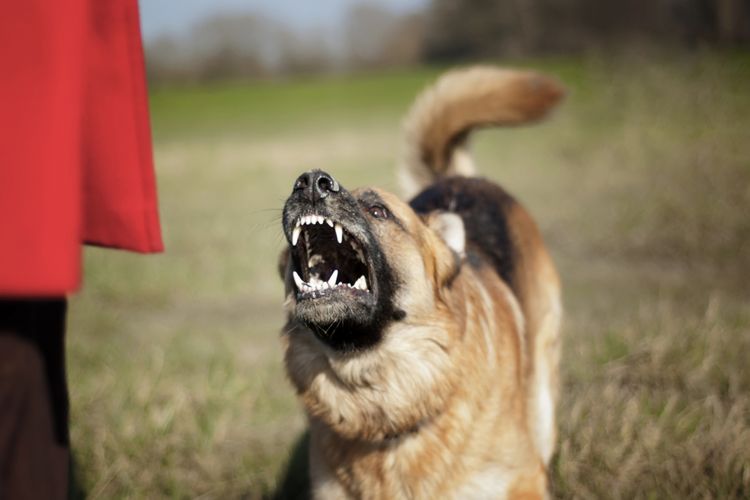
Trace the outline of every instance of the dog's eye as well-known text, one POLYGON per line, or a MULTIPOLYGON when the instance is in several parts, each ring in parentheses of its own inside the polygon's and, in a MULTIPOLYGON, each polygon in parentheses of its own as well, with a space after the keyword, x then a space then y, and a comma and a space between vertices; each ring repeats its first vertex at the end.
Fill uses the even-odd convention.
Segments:
POLYGON ((386 219, 388 216, 388 212, 386 208, 380 205, 372 205, 368 210, 371 216, 377 219, 386 219))

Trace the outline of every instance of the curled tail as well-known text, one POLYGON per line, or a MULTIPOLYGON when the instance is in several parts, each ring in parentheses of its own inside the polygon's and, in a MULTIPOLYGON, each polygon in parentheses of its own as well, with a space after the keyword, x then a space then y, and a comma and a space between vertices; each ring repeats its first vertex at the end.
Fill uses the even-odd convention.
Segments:
POLYGON ((564 95, 564 88, 554 79, 532 71, 504 69, 492 67, 479 66, 446 73, 417 97, 404 121, 404 148, 399 174, 404 191, 411 196, 440 177, 455 175, 472 176, 475 172, 473 163, 465 147, 470 132, 478 127, 518 125, 543 118, 564 95))

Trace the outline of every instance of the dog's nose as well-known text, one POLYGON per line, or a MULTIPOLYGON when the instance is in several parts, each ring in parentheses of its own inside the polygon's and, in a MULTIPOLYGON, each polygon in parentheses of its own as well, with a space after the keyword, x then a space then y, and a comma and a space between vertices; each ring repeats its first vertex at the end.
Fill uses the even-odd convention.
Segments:
POLYGON ((301 191, 312 201, 325 198, 332 193, 336 193, 340 191, 340 187, 337 181, 326 172, 319 170, 315 170, 301 174, 295 182, 293 190, 296 192, 301 191))

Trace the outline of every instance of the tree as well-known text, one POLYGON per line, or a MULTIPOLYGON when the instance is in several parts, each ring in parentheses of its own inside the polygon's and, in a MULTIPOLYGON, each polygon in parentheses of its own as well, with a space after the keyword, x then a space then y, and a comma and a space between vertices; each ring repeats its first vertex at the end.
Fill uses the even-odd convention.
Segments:
POLYGON ((351 7, 347 13, 344 26, 344 45, 346 64, 355 68, 370 67, 389 67, 415 63, 419 60, 423 43, 424 29, 423 17, 419 14, 397 14, 375 3, 363 2, 351 7))

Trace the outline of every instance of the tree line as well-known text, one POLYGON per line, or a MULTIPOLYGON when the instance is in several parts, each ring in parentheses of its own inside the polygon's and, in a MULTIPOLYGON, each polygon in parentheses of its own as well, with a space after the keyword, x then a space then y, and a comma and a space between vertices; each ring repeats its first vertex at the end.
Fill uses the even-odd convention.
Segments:
POLYGON ((247 78, 406 66, 421 63, 451 63, 482 59, 548 54, 573 54, 595 49, 618 47, 635 43, 690 48, 709 46, 746 47, 750 44, 750 0, 631 0, 624 2, 601 0, 431 0, 422 10, 398 14, 374 2, 362 2, 348 9, 341 27, 304 31, 293 29, 279 20, 256 13, 234 13, 218 15, 202 20, 180 35, 159 37, 146 44, 148 74, 151 82, 176 82, 247 78))

